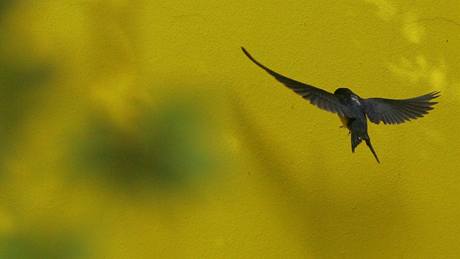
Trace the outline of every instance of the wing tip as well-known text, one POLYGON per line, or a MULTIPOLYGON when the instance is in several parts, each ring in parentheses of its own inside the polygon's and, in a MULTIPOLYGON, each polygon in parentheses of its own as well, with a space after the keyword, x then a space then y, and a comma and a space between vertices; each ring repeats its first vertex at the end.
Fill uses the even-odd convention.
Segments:
POLYGON ((271 70, 262 64, 253 57, 242 45, 241 47, 240 47, 244 54, 255 64, 269 73, 273 75, 274 71, 271 70))
POLYGON ((437 98, 441 96, 441 91, 434 91, 429 94, 434 98, 432 99, 437 98))
POLYGON ((422 96, 420 97, 425 98, 426 98, 427 102, 428 100, 432 100, 435 99, 441 96, 441 91, 433 91, 429 93, 422 96))
POLYGON ((249 54, 247 50, 244 48, 246 47, 240 46, 241 50, 247 55, 249 54))
POLYGON ((432 105, 433 106, 439 103, 438 101, 431 101, 432 100, 433 100, 440 97, 441 95, 441 91, 434 91, 426 95, 430 98, 427 100, 431 102, 427 102, 427 104, 429 105, 428 108, 431 108, 427 110, 431 110, 433 109, 432 105))
POLYGON ((240 47, 243 52, 249 59, 257 64, 259 63, 256 61, 255 60, 249 52, 242 46, 240 47))

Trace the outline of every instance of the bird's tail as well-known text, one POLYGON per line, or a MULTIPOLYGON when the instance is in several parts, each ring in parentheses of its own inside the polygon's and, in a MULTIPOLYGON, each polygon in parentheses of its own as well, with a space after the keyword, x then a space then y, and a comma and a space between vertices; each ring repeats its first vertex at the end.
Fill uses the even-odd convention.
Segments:
POLYGON ((367 145, 371 151, 378 163, 380 163, 379 159, 371 143, 370 139, 367 135, 363 137, 362 137, 358 134, 352 131, 351 134, 351 141, 352 147, 352 151, 353 153, 355 149, 362 141, 364 139, 367 145))
POLYGON ((367 145, 371 151, 378 163, 380 163, 379 159, 371 143, 370 138, 366 138, 368 139, 365 139, 365 141, 367 145))
POLYGON ((357 134, 355 132, 351 131, 351 140, 352 152, 354 153, 356 147, 362 142, 362 138, 357 134))

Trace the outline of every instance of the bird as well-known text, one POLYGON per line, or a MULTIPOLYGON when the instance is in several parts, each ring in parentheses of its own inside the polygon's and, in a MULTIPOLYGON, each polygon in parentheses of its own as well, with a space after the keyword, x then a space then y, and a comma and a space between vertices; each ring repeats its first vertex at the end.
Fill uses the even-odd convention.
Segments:
POLYGON ((380 162, 369 137, 367 121, 377 124, 399 124, 423 117, 439 102, 432 101, 440 96, 440 91, 435 91, 416 97, 404 99, 370 98, 363 98, 358 95, 348 88, 342 87, 338 88, 332 93, 322 89, 287 77, 272 70, 259 62, 243 47, 241 47, 244 54, 254 63, 276 79, 279 82, 322 110, 337 114, 343 124, 341 127, 347 128, 351 137, 351 149, 353 154, 357 146, 364 140, 378 163, 380 162))

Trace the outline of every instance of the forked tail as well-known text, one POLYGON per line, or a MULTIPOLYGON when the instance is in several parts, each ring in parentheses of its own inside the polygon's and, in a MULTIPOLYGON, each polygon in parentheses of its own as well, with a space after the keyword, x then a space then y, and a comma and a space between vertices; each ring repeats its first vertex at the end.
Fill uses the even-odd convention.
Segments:
POLYGON ((374 156, 378 163, 380 163, 379 159, 373 147, 369 138, 365 140, 366 143, 369 148, 374 156))
POLYGON ((380 163, 379 159, 371 143, 370 139, 367 135, 363 137, 361 137, 357 134, 353 132, 351 132, 351 136, 352 152, 354 152, 355 148, 364 140, 371 151, 377 162, 380 163))

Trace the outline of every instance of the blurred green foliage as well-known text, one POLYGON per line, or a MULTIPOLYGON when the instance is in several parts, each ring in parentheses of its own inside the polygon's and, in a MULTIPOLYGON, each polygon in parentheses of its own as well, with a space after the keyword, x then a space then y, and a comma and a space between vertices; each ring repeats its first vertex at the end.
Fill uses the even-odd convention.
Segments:
MULTIPOLYGON (((7 11, 8 9, 9 8, 15 3, 19 2, 21 0, 0 0, 0 15, 4 13, 3 12, 7 11)), ((0 21, 1 23, 1 19, 0 21)))
POLYGON ((9 144, 14 142, 15 135, 14 134, 24 119, 24 115, 28 113, 32 107, 42 101, 39 94, 44 92, 47 84, 53 75, 52 66, 48 61, 35 58, 27 44, 19 43, 10 40, 15 37, 15 33, 5 22, 2 18, 6 17, 6 12, 20 1, 14 1, 4 0, 0 2, 0 104, 0 143, 0 156, 2 156, 4 151, 10 148, 9 144))
POLYGON ((3 144, 0 149, 2 150, 8 147, 8 142, 11 141, 11 134, 14 133, 24 117, 29 111, 33 107, 41 101, 39 98, 41 92, 45 91, 46 83, 52 77, 52 70, 49 64, 20 60, 5 60, 5 53, 0 50, 0 140, 3 144))
POLYGON ((34 258, 39 259, 66 259, 85 258, 87 255, 84 250, 84 246, 82 245, 82 241, 74 236, 67 233, 55 234, 47 233, 47 230, 38 232, 34 231, 29 231, 21 233, 16 233, 7 237, 0 238, 0 258, 17 259, 34 258))
POLYGON ((118 127, 102 116, 95 114, 89 118, 88 127, 82 131, 83 135, 79 137, 76 143, 77 150, 71 154, 81 170, 76 173, 87 172, 79 177, 94 177, 94 173, 102 178, 98 180, 116 184, 117 189, 121 187, 131 187, 128 191, 139 190, 139 187, 172 190, 185 187, 190 187, 197 182, 206 181, 215 167, 217 156, 212 153, 210 144, 207 140, 213 132, 209 129, 205 116, 198 107, 189 101, 178 101, 172 100, 154 111, 146 109, 133 125, 134 131, 127 131, 118 127))

